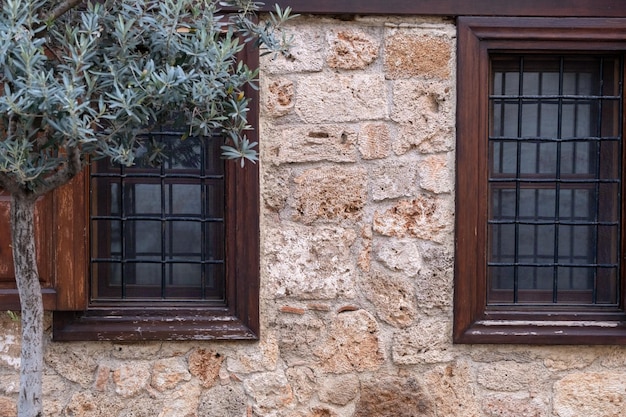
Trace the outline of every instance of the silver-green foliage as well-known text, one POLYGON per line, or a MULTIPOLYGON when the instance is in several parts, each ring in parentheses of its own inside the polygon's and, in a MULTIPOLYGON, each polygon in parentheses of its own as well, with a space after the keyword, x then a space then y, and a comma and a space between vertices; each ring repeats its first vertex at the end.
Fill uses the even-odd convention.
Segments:
POLYGON ((255 144, 245 137, 249 99, 242 94, 244 86, 253 81, 258 73, 237 60, 237 54, 249 41, 269 52, 284 52, 286 43, 275 36, 277 27, 289 18, 289 9, 283 12, 279 8, 263 23, 257 24, 253 14, 258 5, 247 0, 233 0, 218 3, 211 0, 109 0, 90 3, 74 8, 58 17, 51 13, 57 3, 40 0, 2 0, 0 15, 0 186, 15 192, 19 190, 40 194, 54 187, 61 171, 84 164, 87 156, 112 158, 116 162, 131 165, 139 145, 137 136, 176 116, 186 125, 187 133, 181 136, 221 134, 227 139, 223 149, 225 157, 256 160, 255 144), (219 8, 224 6, 240 11, 226 16, 219 8))

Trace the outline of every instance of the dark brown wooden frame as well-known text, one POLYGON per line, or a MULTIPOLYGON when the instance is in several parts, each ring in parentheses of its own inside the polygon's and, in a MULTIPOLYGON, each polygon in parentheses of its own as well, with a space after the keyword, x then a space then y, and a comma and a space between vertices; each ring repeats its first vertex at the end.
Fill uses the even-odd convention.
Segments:
MULTIPOLYGON (((235 162, 228 162, 226 166, 226 283, 226 303, 174 302, 163 305, 148 302, 143 305, 119 303, 112 305, 89 304, 84 311, 72 312, 53 312, 53 339, 61 341, 92 340, 120 340, 127 341, 152 340, 257 340, 259 336, 259 265, 260 259, 259 210, 259 173, 258 164, 247 163, 243 169, 235 162)), ((248 122, 257 129, 247 132, 248 139, 258 141, 259 91, 247 86, 245 93, 251 99, 248 122)), ((245 48, 240 57, 251 68, 257 68, 259 63, 258 49, 245 48)))
POLYGON ((626 344, 625 279, 621 278, 621 299, 618 308, 594 308, 589 311, 582 308, 561 308, 555 309, 519 306, 488 308, 486 303, 487 217, 487 163, 489 60, 489 52, 610 51, 620 53, 626 52, 626 19, 577 19, 460 17, 458 21, 457 121, 456 240, 454 312, 453 340, 457 343, 525 343, 548 344, 626 344))
POLYGON ((538 16, 585 17, 626 17, 626 8, 622 0, 525 0, 520 2, 495 0, 326 0, 278 0, 274 1, 266 1, 261 10, 272 11, 276 2, 283 8, 289 6, 297 13, 348 15, 359 14, 404 15, 422 15, 465 16, 475 15, 490 16, 538 16))
POLYGON ((488 307, 486 302, 487 220, 487 164, 489 57, 490 52, 608 51, 622 53, 626 52, 626 19, 577 19, 460 17, 458 21, 457 123, 456 238, 454 314, 453 339, 457 343, 615 344, 626 343, 625 279, 621 279, 622 298, 618 307, 605 309, 547 308, 524 306, 488 307))

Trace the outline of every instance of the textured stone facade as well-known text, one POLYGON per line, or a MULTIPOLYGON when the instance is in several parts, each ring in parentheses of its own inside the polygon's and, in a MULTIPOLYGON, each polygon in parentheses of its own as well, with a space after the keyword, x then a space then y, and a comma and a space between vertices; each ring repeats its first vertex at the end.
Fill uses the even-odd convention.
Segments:
MULTIPOLYGON (((453 279, 456 28, 449 20, 430 18, 360 18, 350 21, 321 17, 301 17, 290 23, 295 42, 292 60, 263 59, 261 75, 261 150, 262 202, 261 341, 255 342, 47 343, 44 389, 46 417, 415 417, 614 417, 626 415, 626 347, 469 346, 451 344, 453 279)), ((0 417, 14 417, 18 385, 19 325, 0 312, 0 417)))

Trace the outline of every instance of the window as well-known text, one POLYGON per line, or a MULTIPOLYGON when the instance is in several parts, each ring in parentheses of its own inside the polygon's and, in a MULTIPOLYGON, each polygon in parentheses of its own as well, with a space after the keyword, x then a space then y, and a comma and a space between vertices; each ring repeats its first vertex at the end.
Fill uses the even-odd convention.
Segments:
MULTIPOLYGON (((224 161, 221 157, 221 137, 181 139, 181 133, 174 131, 158 131, 144 138, 143 145, 163 148, 165 157, 160 165, 140 156, 136 164, 128 168, 113 164, 107 160, 95 161, 72 190, 82 199, 72 207, 80 214, 79 233, 68 237, 83 255, 67 262, 65 269, 83 269, 79 306, 55 309, 53 324, 54 340, 168 340, 257 339, 259 335, 259 190, 258 165, 247 163, 243 169, 238 163, 224 161)), ((245 94, 253 100, 247 119, 254 128, 258 125, 258 92, 249 86, 245 94)), ((243 58, 251 68, 258 65, 258 50, 246 47, 243 58)), ((258 129, 246 133, 251 140, 258 141, 258 129)))
POLYGON ((624 234, 623 219, 623 89, 626 37, 623 20, 459 18, 459 35, 457 165, 457 235, 455 285, 455 341, 470 343, 616 343, 626 341, 623 251, 624 234))

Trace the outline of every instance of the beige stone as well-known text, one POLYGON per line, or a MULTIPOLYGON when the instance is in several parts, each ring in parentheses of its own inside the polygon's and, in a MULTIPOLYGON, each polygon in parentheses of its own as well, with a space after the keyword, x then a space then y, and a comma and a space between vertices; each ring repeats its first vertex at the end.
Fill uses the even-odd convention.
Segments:
POLYGON ((285 361, 288 366, 300 366, 304 363, 313 367, 316 363, 313 352, 322 341, 322 335, 325 331, 326 327, 326 319, 308 316, 292 316, 281 316, 277 322, 272 324, 277 330, 279 339, 278 342, 281 354, 281 359, 285 361))
POLYGON ((377 39, 361 30, 345 29, 346 30, 332 31, 328 34, 329 47, 327 61, 329 67, 349 70, 362 69, 373 63, 378 57, 380 47, 377 39))
POLYGON ((272 410, 288 407, 294 402, 294 398, 292 389, 284 373, 280 372, 275 372, 271 373, 265 373, 255 374, 245 380, 243 385, 246 393, 254 400, 254 404, 253 408, 256 413, 263 415, 272 410))
POLYGON ((261 57, 262 68, 267 72, 273 74, 279 74, 321 71, 324 67, 325 63, 325 49, 326 45, 325 36, 325 28, 315 24, 314 19, 310 19, 303 16, 286 24, 284 29, 291 40, 291 46, 288 57, 272 54, 261 57))
POLYGON ((145 361, 136 361, 122 364, 116 369, 113 372, 113 381, 115 385, 115 392, 119 395, 125 398, 129 398, 137 395, 145 389, 149 382, 150 378, 150 363, 145 361))
POLYGON ((182 385, 174 391, 167 393, 163 402, 163 409, 158 415, 158 417, 195 417, 199 416, 197 411, 200 402, 201 388, 198 384, 191 382, 182 385))
POLYGON ((0 397, 0 417, 17 417, 17 409, 16 402, 14 399, 6 397, 0 397))
POLYGON ((57 373, 68 380, 79 384, 84 388, 92 386, 94 381, 94 377, 98 366, 96 360, 97 351, 91 350, 91 346, 84 344, 70 344, 53 343, 48 345, 44 356, 47 365, 53 369, 57 373))
POLYGON ((262 92, 263 97, 262 98, 263 107, 262 111, 266 112, 268 116, 275 117, 283 116, 291 112, 295 106, 295 87, 292 80, 281 78, 270 80, 264 80, 262 92))
POLYGON ((374 214, 373 225, 374 231, 384 236, 403 238, 408 237, 414 237, 439 243, 449 242, 454 223, 452 199, 436 197, 429 195, 419 195, 415 198, 410 200, 400 200, 387 210, 382 211, 376 210, 374 214))
POLYGON ((476 397, 471 385, 473 377, 470 366, 467 362, 458 362, 438 367, 426 373, 423 384, 425 389, 436 405, 437 415, 448 417, 482 417, 479 408, 476 397))
POLYGON ((396 161, 393 165, 385 160, 375 163, 371 169, 369 179, 370 184, 371 196, 374 201, 378 201, 413 196, 417 193, 418 187, 417 165, 414 161, 406 160, 396 161))
POLYGON ((495 391, 509 392, 522 391, 530 392, 539 389, 543 381, 541 377, 543 368, 537 364, 519 363, 510 361, 503 361, 486 364, 481 365, 477 374, 477 383, 486 388, 495 391))
POLYGON ((400 365, 404 365, 448 362, 454 358, 454 354, 451 343, 452 331, 451 323, 441 317, 421 317, 416 325, 402 330, 395 334, 392 344, 392 354, 393 362, 400 365))
POLYGON ((481 399, 481 408, 485 417, 547 417, 551 415, 549 411, 550 406, 548 401, 545 401, 539 398, 534 398, 531 396, 525 396, 501 395, 491 395, 481 399))
POLYGON ((243 388, 239 385, 230 385, 226 386, 217 386, 207 391, 202 395, 198 408, 198 417, 241 417, 246 416, 247 403, 245 394, 243 388))
MULTIPOLYGON (((158 391, 162 392, 176 388, 180 383, 191 380, 191 375, 187 368, 184 358, 180 357, 169 358, 161 359, 155 362, 152 369, 152 375, 150 385, 158 391)), ((189 369, 191 370, 191 356, 189 369)))
POLYGON ((402 328, 409 326, 414 322, 417 314, 414 291, 414 285, 410 280, 400 274, 396 274, 374 267, 363 282, 361 290, 365 295, 373 304, 376 309, 376 315, 385 322, 395 327, 402 328))
POLYGON ((350 372, 373 371, 379 369, 385 359, 385 354, 379 336, 378 324, 372 315, 364 310, 341 312, 331 324, 324 342, 313 352, 321 361, 321 368, 327 372, 340 374, 350 372))
POLYGON ((423 262, 418 242, 414 239, 377 238, 374 244, 374 259, 391 271, 399 272, 408 277, 413 277, 423 268, 423 262))
POLYGON ((424 417, 437 417, 436 406, 423 387, 416 379, 390 376, 378 375, 369 378, 362 382, 360 398, 353 417, 413 417, 417 416, 424 417))
POLYGON ((454 160, 452 154, 445 154, 441 155, 430 155, 426 157, 418 163, 419 179, 419 184, 422 189, 438 194, 443 193, 449 193, 453 191, 454 171, 454 160))
POLYGON ((224 356, 217 352, 205 349, 195 349, 189 356, 188 360, 189 372, 200 380, 203 386, 207 388, 213 386, 217 381, 222 363, 224 360, 224 356))
POLYGON ((348 74, 324 73, 311 75, 298 80, 296 93, 297 97, 295 111, 306 123, 315 124, 338 122, 350 122, 378 120, 386 119, 389 115, 387 94, 388 89, 383 76, 378 74, 368 74, 354 73, 348 74))
POLYGON ((274 166, 270 167, 266 165, 262 173, 262 182, 261 187, 263 191, 261 197, 265 207, 275 212, 278 212, 284 208, 290 193, 290 170, 278 168, 274 166))
POLYGON ((297 366, 292 368, 287 369, 285 373, 289 383, 292 387, 294 395, 297 401, 302 404, 307 404, 311 399, 317 388, 317 379, 314 372, 311 368, 304 366, 297 366))
POLYGON ((597 348, 592 349, 588 348, 571 346, 565 346, 557 350, 555 349, 549 349, 545 356, 544 364, 547 368, 554 371, 558 371, 579 369, 583 369, 592 364, 597 359, 603 356, 598 352, 597 348))
POLYGON ((385 58, 384 63, 385 75, 390 79, 418 77, 446 79, 451 76, 452 59, 454 48, 453 40, 449 36, 439 34, 433 35, 417 30, 392 31, 385 39, 385 58))
POLYGON ((97 369, 95 378, 94 383, 94 389, 101 392, 106 390, 111 378, 112 369, 108 365, 104 364, 100 364, 97 369))
POLYGON ((321 401, 341 406, 345 406, 350 402, 356 399, 359 394, 360 388, 360 382, 358 376, 351 374, 334 376, 323 378, 320 384, 320 389, 318 394, 321 401))
POLYGON ((626 373, 620 372, 575 372, 567 375, 554 384, 554 415, 560 417, 576 417, 583 416, 606 417, 622 417, 626 408, 626 373))
POLYGON ((294 179, 296 187, 293 193, 295 202, 294 207, 296 219, 308 224, 316 220, 341 220, 346 219, 357 220, 361 218, 363 209, 366 203, 367 194, 366 187, 366 171, 359 167, 342 168, 328 167, 309 169, 294 179))
POLYGON ((14 321, 4 310, 0 310, 0 368, 7 367, 14 370, 18 370, 20 362, 20 352, 21 328, 18 321, 14 321))
POLYGON ((356 146, 357 134, 354 130, 344 125, 323 125, 296 125, 282 126, 278 129, 272 129, 266 132, 268 138, 265 148, 266 161, 276 164, 329 161, 330 162, 357 162, 357 150, 356 146))
POLYGON ((358 136, 358 148, 362 158, 365 160, 371 160, 385 158, 390 155, 391 147, 391 137, 392 135, 390 127, 386 124, 382 123, 364 123, 361 127, 358 136))
POLYGON ((265 243, 265 258, 267 269, 266 289, 279 298, 290 296, 301 300, 316 299, 354 298, 355 294, 355 279, 356 263, 350 251, 357 238, 355 231, 339 227, 320 225, 315 227, 284 223, 281 228, 267 232, 265 243))
POLYGON ((452 150, 454 146, 454 137, 455 115, 453 90, 450 83, 442 81, 425 81, 401 80, 393 83, 393 105, 391 118, 400 124, 399 133, 392 143, 392 148, 397 155, 402 155, 413 149, 417 148, 421 153, 444 152, 452 150))
POLYGON ((451 306, 453 302, 453 285, 454 273, 453 254, 439 246, 425 244, 421 247, 420 252, 422 259, 421 266, 416 281, 416 297, 417 305, 421 308, 427 310, 438 308, 445 309, 451 306))
POLYGON ((277 363, 280 354, 278 342, 274 332, 266 331, 265 336, 259 343, 252 345, 240 346, 237 352, 232 355, 228 355, 226 362, 227 371, 240 375, 255 372, 271 371, 276 369, 277 363))

